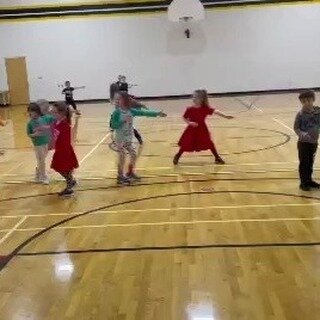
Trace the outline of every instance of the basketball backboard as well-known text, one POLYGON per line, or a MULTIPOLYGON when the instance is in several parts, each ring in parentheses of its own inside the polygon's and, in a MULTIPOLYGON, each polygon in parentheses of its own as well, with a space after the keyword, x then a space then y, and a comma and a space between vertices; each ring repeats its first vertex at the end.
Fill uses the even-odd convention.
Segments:
POLYGON ((168 19, 171 21, 175 22, 179 22, 196 21, 203 20, 205 17, 205 10, 203 4, 199 1, 201 0, 173 0, 169 6, 168 11, 168 19))

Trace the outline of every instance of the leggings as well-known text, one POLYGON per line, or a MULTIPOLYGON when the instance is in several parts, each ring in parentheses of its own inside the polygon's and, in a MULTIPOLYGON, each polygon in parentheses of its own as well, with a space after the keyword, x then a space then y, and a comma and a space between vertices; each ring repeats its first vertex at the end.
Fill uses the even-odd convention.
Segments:
POLYGON ((135 167, 137 156, 136 152, 132 144, 132 142, 119 142, 121 143, 117 143, 119 157, 118 168, 118 176, 121 177, 124 175, 124 168, 126 156, 127 151, 128 153, 130 158, 129 167, 129 174, 133 173, 133 171, 135 167))
MULTIPOLYGON (((138 130, 134 128, 134 135, 140 145, 143 145, 143 140, 141 135, 138 131, 138 130)), ((111 129, 111 132, 113 132, 115 131, 111 129)), ((110 126, 111 128, 111 125, 110 126)))
POLYGON ((75 180, 73 176, 73 172, 71 171, 69 172, 59 172, 60 175, 65 178, 67 186, 66 188, 69 190, 72 190, 75 183, 75 180))

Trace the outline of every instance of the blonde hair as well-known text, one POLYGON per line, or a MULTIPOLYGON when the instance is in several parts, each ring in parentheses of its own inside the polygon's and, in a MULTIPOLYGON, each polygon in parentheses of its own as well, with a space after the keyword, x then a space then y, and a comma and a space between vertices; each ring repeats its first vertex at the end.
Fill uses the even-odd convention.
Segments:
POLYGON ((44 115, 49 113, 50 108, 50 104, 47 100, 43 99, 39 99, 41 100, 36 101, 36 104, 40 107, 41 111, 42 114, 44 115))
POLYGON ((201 106, 206 107, 210 106, 209 105, 209 101, 208 94, 206 90, 202 90, 198 89, 200 90, 195 90, 194 92, 194 96, 201 101, 201 106))
POLYGON ((53 105, 53 106, 57 111, 59 113, 66 117, 67 120, 70 124, 71 122, 71 120, 72 114, 69 107, 68 106, 65 102, 55 102, 53 105))

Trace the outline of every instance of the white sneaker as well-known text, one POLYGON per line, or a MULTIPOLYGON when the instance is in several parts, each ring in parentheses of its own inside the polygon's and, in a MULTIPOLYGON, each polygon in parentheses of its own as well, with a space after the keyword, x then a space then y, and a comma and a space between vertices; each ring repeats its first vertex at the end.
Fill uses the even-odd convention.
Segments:
POLYGON ((39 182, 45 185, 49 185, 50 183, 49 179, 47 178, 44 179, 39 182))

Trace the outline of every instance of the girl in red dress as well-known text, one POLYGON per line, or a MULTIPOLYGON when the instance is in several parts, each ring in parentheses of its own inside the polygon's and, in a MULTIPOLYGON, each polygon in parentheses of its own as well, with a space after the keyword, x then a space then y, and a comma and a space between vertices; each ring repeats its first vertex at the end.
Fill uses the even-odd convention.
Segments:
POLYGON ((179 152, 175 156, 173 162, 176 166, 177 165, 181 156, 185 152, 197 152, 205 150, 210 150, 214 156, 216 164, 223 164, 225 163, 218 153, 214 144, 210 136, 210 133, 207 126, 205 122, 207 116, 214 114, 230 120, 234 117, 226 115, 219 111, 209 106, 208 95, 206 90, 196 90, 193 95, 194 106, 187 108, 183 116, 184 121, 187 123, 188 127, 186 128, 179 141, 178 144, 180 148, 179 152))
POLYGON ((73 189, 77 183, 73 176, 73 170, 78 168, 79 164, 72 145, 71 122, 71 113, 66 103, 62 102, 58 102, 53 105, 53 109, 52 111, 57 121, 56 121, 54 129, 56 134, 55 149, 51 165, 53 169, 65 178, 67 186, 63 191, 59 193, 59 196, 68 197, 74 195, 73 189))

